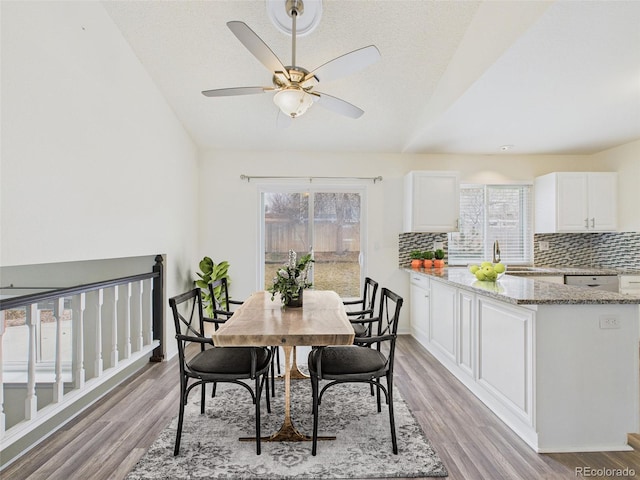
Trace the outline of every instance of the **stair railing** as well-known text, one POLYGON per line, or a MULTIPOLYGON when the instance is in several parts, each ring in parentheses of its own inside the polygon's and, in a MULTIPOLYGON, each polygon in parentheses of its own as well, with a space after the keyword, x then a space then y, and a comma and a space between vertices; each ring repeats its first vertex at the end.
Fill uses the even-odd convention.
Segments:
POLYGON ((151 361, 160 361, 163 356, 162 344, 164 320, 164 276, 162 255, 157 255, 152 271, 134 275, 65 288, 1 287, 2 295, 12 297, 0 299, 0 421, 0 444, 3 450, 43 425, 64 410, 128 367, 146 357, 151 361))

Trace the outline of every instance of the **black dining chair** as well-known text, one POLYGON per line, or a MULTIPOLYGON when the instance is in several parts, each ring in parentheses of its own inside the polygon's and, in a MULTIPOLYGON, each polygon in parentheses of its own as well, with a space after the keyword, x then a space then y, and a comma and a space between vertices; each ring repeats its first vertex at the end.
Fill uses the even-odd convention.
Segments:
POLYGON ((383 287, 380 300, 376 334, 369 337, 356 338, 356 343, 364 345, 368 345, 373 348, 363 348, 359 345, 314 347, 307 358, 312 387, 313 421, 312 455, 316 456, 318 433, 319 407, 323 395, 328 388, 343 383, 368 383, 377 389, 377 411, 381 413, 381 390, 385 395, 388 405, 393 453, 398 454, 393 406, 393 375, 394 357, 399 317, 403 301, 402 297, 383 287), (320 380, 330 381, 320 389, 320 380), (381 377, 386 377, 386 387, 380 382, 381 377))
POLYGON ((219 320, 216 322, 216 330, 220 323, 224 323, 232 315, 235 308, 243 304, 243 301, 234 300, 230 298, 227 278, 221 278, 209 283, 209 293, 211 301, 212 313, 213 320, 219 320))
MULTIPOLYGON (((227 278, 224 277, 209 283, 209 294, 211 299, 212 311, 212 322, 215 326, 215 330, 219 329, 219 325, 226 322, 233 314, 234 309, 244 303, 243 301, 234 300, 230 298, 227 278)), ((275 369, 280 375, 280 361, 279 346, 270 347, 272 352, 271 375, 271 396, 275 397, 275 369)), ((214 397, 216 392, 215 383, 212 390, 212 397, 214 397)))
POLYGON ((347 310, 347 314, 354 330, 356 337, 366 337, 371 336, 371 328, 372 322, 365 320, 370 319, 374 316, 374 308, 376 304, 376 300, 379 283, 366 276, 364 284, 362 297, 355 300, 346 300, 342 303, 347 307, 356 306, 358 310, 347 310))
POLYGON ((261 454, 260 434, 260 403, 262 390, 266 382, 266 396, 267 412, 270 412, 269 387, 267 379, 271 357, 271 350, 266 347, 215 347, 211 337, 205 335, 205 322, 209 320, 203 314, 202 296, 199 287, 169 299, 169 304, 172 310, 175 326, 178 349, 180 373, 180 406, 174 453, 175 457, 179 452, 185 409, 190 391, 197 386, 201 386, 201 398, 200 413, 204 415, 206 384, 222 382, 237 384, 249 391, 255 407, 256 453, 261 454), (199 351, 193 356, 186 350, 191 343, 199 346, 199 351), (249 379, 256 381, 254 388, 243 381, 249 379))

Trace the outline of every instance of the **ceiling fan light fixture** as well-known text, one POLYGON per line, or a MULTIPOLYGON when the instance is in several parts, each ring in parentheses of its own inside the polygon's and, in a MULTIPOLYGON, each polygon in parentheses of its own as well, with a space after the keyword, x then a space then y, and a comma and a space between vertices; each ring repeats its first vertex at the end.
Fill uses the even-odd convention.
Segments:
POLYGON ((312 104, 313 100, 312 96, 300 88, 291 87, 293 88, 286 88, 276 93, 273 99, 275 104, 279 107, 282 112, 292 118, 295 118, 304 114, 312 104))

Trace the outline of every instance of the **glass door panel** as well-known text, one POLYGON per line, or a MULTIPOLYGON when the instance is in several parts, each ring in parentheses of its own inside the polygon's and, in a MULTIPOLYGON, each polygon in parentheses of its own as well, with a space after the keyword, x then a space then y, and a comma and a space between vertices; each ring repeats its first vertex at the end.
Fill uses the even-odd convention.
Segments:
POLYGON ((291 248, 301 256, 313 249, 315 263, 313 269, 312 281, 315 289, 334 290, 342 297, 359 297, 361 287, 361 212, 362 194, 350 191, 339 192, 331 191, 299 192, 263 192, 264 272, 264 289, 270 288, 277 269, 288 260, 288 253, 291 248))
POLYGON ((290 249, 302 255, 310 251, 309 194, 305 192, 301 193, 275 192, 265 192, 263 201, 264 207, 264 272, 265 288, 271 288, 276 271, 288 260, 288 253, 290 249))
POLYGON ((360 261, 360 217, 361 195, 357 193, 347 193, 341 192, 335 193, 319 192, 314 194, 313 234, 314 242, 314 285, 316 289, 337 291, 342 297, 359 297, 361 276, 360 261))

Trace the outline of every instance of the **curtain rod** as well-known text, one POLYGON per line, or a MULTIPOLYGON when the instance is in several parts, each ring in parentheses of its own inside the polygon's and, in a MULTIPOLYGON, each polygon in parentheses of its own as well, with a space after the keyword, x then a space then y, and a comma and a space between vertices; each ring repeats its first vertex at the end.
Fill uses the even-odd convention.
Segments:
POLYGON ((310 184, 314 180, 339 180, 369 180, 375 183, 383 180, 383 176, 369 177, 353 177, 331 176, 252 176, 241 174, 240 177, 241 180, 245 180, 249 183, 251 179, 308 179, 310 184))

